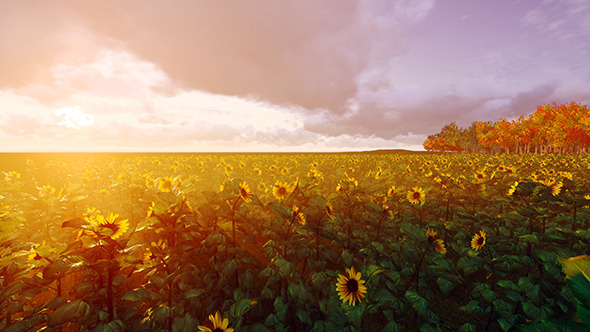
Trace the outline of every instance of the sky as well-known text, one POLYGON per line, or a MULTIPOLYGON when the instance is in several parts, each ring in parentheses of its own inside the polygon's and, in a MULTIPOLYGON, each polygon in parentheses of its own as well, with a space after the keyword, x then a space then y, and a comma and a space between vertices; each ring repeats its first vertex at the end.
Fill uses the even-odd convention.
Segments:
POLYGON ((590 1, 584 0, 307 0, 287 1, 265 0, 124 0, 0 1, 0 152, 295 152, 354 151, 382 149, 423 150, 424 139, 452 121, 465 128, 475 121, 496 121, 502 118, 511 119, 533 112, 537 106, 551 103, 590 102, 590 1))

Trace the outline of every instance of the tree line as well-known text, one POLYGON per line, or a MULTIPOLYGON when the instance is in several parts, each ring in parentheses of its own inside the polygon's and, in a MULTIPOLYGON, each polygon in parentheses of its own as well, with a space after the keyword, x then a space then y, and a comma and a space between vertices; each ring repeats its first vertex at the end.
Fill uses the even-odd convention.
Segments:
POLYGON ((459 127, 454 121, 443 126, 440 132, 428 136, 422 146, 428 151, 442 151, 484 153, 585 153, 590 146, 590 112, 587 105, 572 102, 568 104, 547 104, 540 106, 532 113, 528 115, 522 115, 511 121, 502 118, 496 122, 488 121, 484 122, 476 121, 466 128, 459 127))

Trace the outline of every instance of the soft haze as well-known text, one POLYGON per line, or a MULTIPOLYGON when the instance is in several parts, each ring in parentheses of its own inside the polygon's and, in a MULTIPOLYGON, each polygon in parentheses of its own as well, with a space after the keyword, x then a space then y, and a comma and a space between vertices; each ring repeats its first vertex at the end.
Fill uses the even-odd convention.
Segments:
POLYGON ((538 104, 576 102, 590 105, 590 0, 509 1, 465 0, 358 0, 238 1, 156 0, 47 1, 0 1, 0 140, 0 151, 28 152, 39 151, 340 151, 400 148, 420 150, 427 135, 438 132, 444 124, 455 120, 462 127, 474 121, 494 121, 533 112, 538 104))

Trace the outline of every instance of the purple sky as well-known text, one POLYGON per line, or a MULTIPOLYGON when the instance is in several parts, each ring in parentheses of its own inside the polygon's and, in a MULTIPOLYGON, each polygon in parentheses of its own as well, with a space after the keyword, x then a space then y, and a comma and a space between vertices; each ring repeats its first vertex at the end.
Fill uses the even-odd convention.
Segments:
POLYGON ((287 1, 265 0, 239 1, 154 0, 48 1, 21 0, 0 2, 0 44, 4 46, 0 55, 0 151, 335 151, 398 148, 421 150, 424 139, 452 120, 465 127, 472 122, 511 118, 534 111, 538 104, 576 102, 590 105, 590 0, 509 1, 465 0, 373 0, 287 1))

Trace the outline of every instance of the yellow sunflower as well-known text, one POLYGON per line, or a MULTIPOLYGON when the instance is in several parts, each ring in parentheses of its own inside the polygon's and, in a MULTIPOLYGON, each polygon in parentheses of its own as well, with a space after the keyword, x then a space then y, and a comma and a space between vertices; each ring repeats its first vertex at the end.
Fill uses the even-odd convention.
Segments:
POLYGON ((242 182, 239 184, 239 188, 240 196, 246 203, 250 203, 251 201, 251 191, 249 187, 249 185, 244 182, 242 182))
POLYGON ((387 196, 389 196, 390 197, 394 195, 396 187, 395 189, 395 185, 392 185, 387 191, 387 196))
POLYGON ((93 218, 88 219, 89 223, 95 227, 94 231, 95 235, 99 236, 109 237, 112 239, 117 239, 127 231, 129 227, 128 219, 119 219, 119 214, 113 214, 111 211, 106 218, 102 214, 98 214, 93 218))
POLYGON ((273 196, 278 200, 282 200, 286 198, 289 194, 291 190, 290 186, 285 182, 283 182, 277 181, 273 187, 273 196))
POLYGON ((326 212, 327 216, 331 219, 334 219, 335 217, 334 215, 334 211, 332 206, 330 202, 326 202, 325 207, 326 212))
POLYGON ((429 243, 435 250, 441 254, 445 255, 447 251, 445 247, 444 242, 437 234, 438 233, 431 228, 428 228, 426 232, 426 236, 429 243))
POLYGON ((514 193, 516 189, 516 188, 519 184, 518 180, 517 182, 516 180, 514 183, 509 189, 507 193, 508 196, 512 196, 514 193))
POLYGON ((42 243, 38 244, 33 244, 31 247, 27 260, 27 262, 30 262, 36 260, 40 260, 43 258, 38 254, 37 250, 38 248, 46 245, 46 241, 44 240, 42 243))
POLYGON ((482 249, 486 242, 486 236, 485 231, 481 230, 479 232, 475 233, 475 234, 472 239, 471 244, 472 249, 478 250, 482 249))
POLYGON ((212 322, 213 326, 212 328, 207 328, 209 327, 199 325, 198 328, 200 332, 233 332, 234 330, 233 328, 229 328, 227 327, 229 323, 228 318, 222 318, 218 310, 215 314, 216 315, 210 314, 208 319, 212 322))
POLYGON ((175 180, 170 177, 167 176, 163 177, 158 178, 158 189, 163 192, 170 192, 174 187, 175 182, 173 181, 175 180))
POLYGON ((540 182, 542 183, 548 187, 551 188, 551 192, 553 196, 557 196, 561 191, 562 186, 563 188, 563 184, 561 181, 557 181, 554 179, 549 179, 540 182))
POLYGON ((477 181, 481 181, 485 179, 486 176, 484 172, 482 171, 477 171, 474 176, 474 177, 477 181))
POLYGON ((412 204, 421 204, 424 202, 425 198, 425 193, 423 189, 422 188, 414 187, 413 189, 408 191, 407 193, 407 197, 408 201, 412 204))
POLYGON ((336 289, 340 298, 344 303, 349 302, 349 304, 355 305, 357 300, 361 302, 361 297, 365 297, 367 290, 366 286, 364 285, 365 281, 361 279, 361 272, 355 272, 354 266, 346 269, 347 274, 343 275, 339 274, 336 285, 336 289))
POLYGON ((298 221, 299 224, 304 225, 306 224, 306 220, 305 216, 300 209, 300 208, 294 205, 293 206, 292 211, 292 215, 294 219, 298 221))

